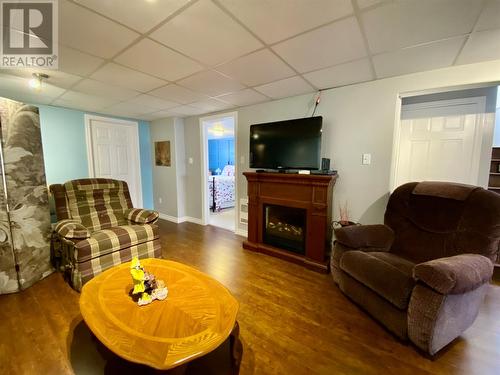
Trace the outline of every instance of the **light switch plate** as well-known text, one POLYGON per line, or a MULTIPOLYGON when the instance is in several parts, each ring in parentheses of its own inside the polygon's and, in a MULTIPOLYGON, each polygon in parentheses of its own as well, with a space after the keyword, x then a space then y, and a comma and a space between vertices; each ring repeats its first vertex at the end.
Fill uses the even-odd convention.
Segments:
POLYGON ((244 164, 245 162, 245 158, 246 157, 242 156, 240 158, 240 164, 244 164))
POLYGON ((371 163, 371 154, 367 153, 363 154, 362 155, 362 164, 365 165, 370 165, 371 163))

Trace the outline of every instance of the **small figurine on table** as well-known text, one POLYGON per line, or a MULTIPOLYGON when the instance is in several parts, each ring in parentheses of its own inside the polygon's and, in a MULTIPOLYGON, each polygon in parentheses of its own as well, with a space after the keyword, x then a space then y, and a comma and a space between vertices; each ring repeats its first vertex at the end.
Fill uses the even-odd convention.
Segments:
POLYGON ((167 297, 168 290, 165 284, 162 280, 156 280, 154 275, 144 270, 140 263, 138 257, 133 257, 130 267, 130 272, 134 283, 134 287, 132 291, 132 296, 139 296, 138 303, 139 306, 146 305, 150 303, 156 299, 163 300, 167 297))

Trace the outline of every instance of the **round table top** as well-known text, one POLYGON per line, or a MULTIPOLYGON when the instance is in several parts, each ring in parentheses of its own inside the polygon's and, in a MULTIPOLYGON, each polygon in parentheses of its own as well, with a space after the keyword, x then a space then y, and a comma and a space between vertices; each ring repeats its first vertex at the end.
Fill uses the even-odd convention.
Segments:
POLYGON ((132 362, 144 364, 157 369, 167 370, 209 353, 226 340, 234 326, 239 303, 222 284, 205 274, 181 263, 159 259, 143 259, 140 264, 159 280, 164 280, 168 290, 168 295, 165 301, 153 301, 150 305, 138 306, 129 295, 133 285, 130 273, 130 262, 109 269, 85 284, 81 292, 80 307, 83 318, 91 330, 104 345, 116 354, 132 362))

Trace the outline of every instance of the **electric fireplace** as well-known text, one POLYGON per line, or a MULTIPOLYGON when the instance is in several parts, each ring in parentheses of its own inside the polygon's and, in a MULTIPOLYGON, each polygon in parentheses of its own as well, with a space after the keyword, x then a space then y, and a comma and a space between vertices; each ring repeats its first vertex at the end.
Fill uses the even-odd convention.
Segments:
POLYGON ((264 214, 263 243, 304 255, 305 251, 306 218, 307 213, 305 209, 275 205, 264 205, 264 214))
POLYGON ((248 237, 243 243, 243 247, 249 250, 267 254, 291 261, 319 272, 328 272, 329 266, 329 253, 331 237, 331 207, 333 188, 338 175, 309 175, 285 173, 243 172, 248 182, 248 237))

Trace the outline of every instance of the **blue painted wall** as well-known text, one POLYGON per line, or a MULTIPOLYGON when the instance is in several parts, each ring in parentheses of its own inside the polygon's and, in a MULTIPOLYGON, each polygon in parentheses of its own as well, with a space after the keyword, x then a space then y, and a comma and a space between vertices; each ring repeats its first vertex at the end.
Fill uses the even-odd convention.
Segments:
POLYGON ((212 139, 208 141, 208 149, 209 165, 209 169, 214 175, 217 168, 222 170, 227 164, 234 165, 234 139, 212 139))
MULTIPOLYGON (((43 105, 38 105, 40 112, 41 131, 47 182, 48 184, 65 182, 72 179, 88 177, 88 164, 84 118, 85 112, 58 107, 43 105)), ((139 129, 140 157, 143 200, 143 208, 153 208, 152 165, 152 157, 149 122, 139 121, 139 129)))

